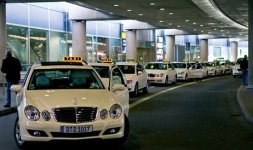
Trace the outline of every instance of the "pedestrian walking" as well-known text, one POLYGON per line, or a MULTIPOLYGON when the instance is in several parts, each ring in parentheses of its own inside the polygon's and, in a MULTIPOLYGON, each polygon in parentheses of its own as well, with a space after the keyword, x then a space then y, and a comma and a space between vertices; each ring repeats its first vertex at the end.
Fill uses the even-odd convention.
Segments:
POLYGON ((248 85, 248 62, 247 55, 244 55, 244 57, 240 64, 240 69, 241 67, 242 73, 243 85, 248 85))
POLYGON ((4 74, 5 72, 5 76, 7 83, 6 92, 7 90, 7 103, 3 106, 6 107, 10 107, 11 105, 11 91, 10 89, 11 85, 15 84, 19 84, 20 76, 20 72, 22 68, 21 67, 20 61, 16 58, 12 56, 12 51, 8 50, 6 52, 6 57, 7 58, 3 59, 1 70, 4 74))

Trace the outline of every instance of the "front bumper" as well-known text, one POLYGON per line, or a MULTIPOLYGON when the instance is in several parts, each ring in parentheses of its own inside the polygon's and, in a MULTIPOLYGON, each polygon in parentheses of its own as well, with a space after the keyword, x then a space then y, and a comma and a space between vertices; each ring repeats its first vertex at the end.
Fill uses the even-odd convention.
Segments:
POLYGON ((148 83, 157 83, 158 84, 165 83, 165 78, 163 77, 148 77, 148 83))
POLYGON ((115 120, 106 118, 111 121, 99 120, 95 120, 94 122, 80 123, 76 124, 64 123, 55 122, 54 120, 46 122, 47 121, 33 121, 27 120, 22 122, 20 119, 20 128, 21 136, 22 140, 27 141, 41 141, 62 140, 74 140, 95 139, 105 139, 120 138, 124 136, 124 117, 121 117, 115 120), (84 126, 87 125, 91 125, 94 129, 90 132, 76 133, 63 133, 61 130, 61 126, 84 126), (37 134, 39 131, 39 135, 37 134))

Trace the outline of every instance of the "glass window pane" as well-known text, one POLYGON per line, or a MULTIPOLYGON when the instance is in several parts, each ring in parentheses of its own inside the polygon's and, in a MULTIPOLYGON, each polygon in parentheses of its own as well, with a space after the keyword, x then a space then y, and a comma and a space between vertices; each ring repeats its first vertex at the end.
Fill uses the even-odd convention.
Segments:
POLYGON ((9 23, 20 24, 24 25, 28 25, 28 5, 26 4, 13 4, 7 3, 6 6, 6 21, 9 23))
POLYGON ((97 35, 104 36, 109 36, 109 23, 107 22, 98 21, 97 24, 97 35))
POLYGON ((48 9, 38 7, 31 5, 30 6, 30 25, 32 26, 45 28, 49 28, 48 17, 49 19, 48 10, 48 9))
POLYGON ((50 11, 50 28, 52 29, 64 31, 66 30, 66 25, 67 15, 65 13, 61 12, 54 11, 50 11))
POLYGON ((121 34, 120 26, 121 28, 120 24, 112 23, 110 23, 110 31, 109 29, 110 33, 110 37, 115 37, 120 38, 121 34))
POLYGON ((12 50, 14 57, 18 58, 20 60, 22 67, 22 71, 26 71, 27 70, 29 66, 28 49, 28 28, 22 27, 20 27, 8 25, 7 28, 7 48, 12 50))
POLYGON ((87 21, 86 24, 86 30, 87 34, 89 34, 96 35, 96 22, 94 21, 87 21))
POLYGON ((49 60, 52 61, 59 61, 63 60, 63 57, 68 55, 68 51, 67 36, 65 33, 55 32, 51 32, 50 37, 50 43, 49 60))
POLYGON ((31 29, 30 32, 30 58, 31 64, 37 63, 41 61, 47 61, 47 39, 48 39, 47 35, 48 35, 47 31, 36 29, 31 29))

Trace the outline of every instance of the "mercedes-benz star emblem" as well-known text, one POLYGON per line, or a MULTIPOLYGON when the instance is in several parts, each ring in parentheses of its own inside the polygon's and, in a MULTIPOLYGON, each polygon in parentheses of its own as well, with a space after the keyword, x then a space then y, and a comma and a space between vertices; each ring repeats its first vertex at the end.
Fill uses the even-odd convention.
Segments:
POLYGON ((73 102, 74 105, 77 105, 78 101, 78 99, 77 98, 73 98, 72 102, 73 102))

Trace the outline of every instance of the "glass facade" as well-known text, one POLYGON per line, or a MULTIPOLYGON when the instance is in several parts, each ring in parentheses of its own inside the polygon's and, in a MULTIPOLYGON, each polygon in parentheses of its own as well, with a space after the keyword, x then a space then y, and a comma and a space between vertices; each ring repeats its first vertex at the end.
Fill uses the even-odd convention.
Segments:
MULTIPOLYGON (((6 6, 7 34, 7 47, 12 50, 14 54, 21 62, 23 71, 25 71, 33 64, 42 61, 60 61, 65 55, 71 55, 72 49, 72 25, 71 20, 68 20, 68 6, 73 4, 62 2, 55 3, 7 3, 6 6)), ((121 30, 121 23, 97 21, 87 21, 86 29, 87 37, 86 36, 87 44, 87 48, 88 62, 96 62, 98 56, 114 58, 117 61, 121 61, 118 56, 122 53, 121 30)))

